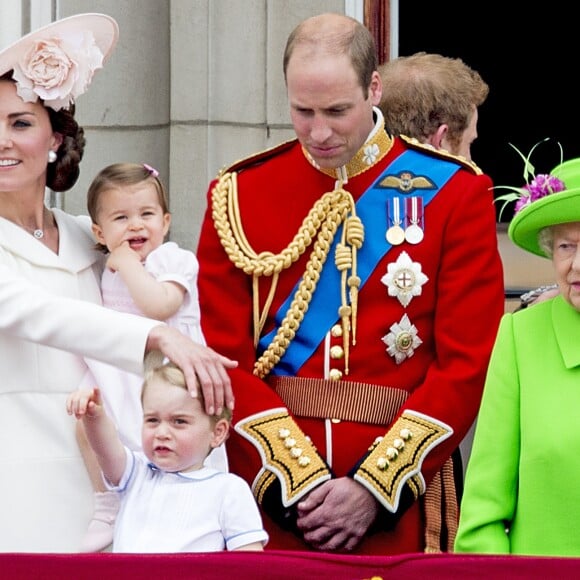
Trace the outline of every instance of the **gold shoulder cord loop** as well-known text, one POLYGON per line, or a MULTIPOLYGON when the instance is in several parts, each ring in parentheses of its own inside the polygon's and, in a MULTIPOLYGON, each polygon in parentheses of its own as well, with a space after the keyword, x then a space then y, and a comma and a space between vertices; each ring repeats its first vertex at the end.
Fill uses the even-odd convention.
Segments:
MULTIPOLYGON (((337 245, 335 253, 335 263, 337 268, 341 273, 341 304, 339 311, 342 326, 343 346, 345 361, 345 375, 349 374, 349 365, 350 335, 352 329, 352 344, 356 345, 356 321, 358 298, 358 290, 361 281, 357 274, 357 250, 361 248, 364 240, 364 228, 360 219, 356 214, 355 203, 349 193, 351 205, 350 210, 350 216, 346 218, 345 224, 342 233, 341 240, 337 245), (350 290, 347 299, 347 286, 350 290)), ((342 191, 342 182, 338 186, 342 191)))
POLYGON ((345 372, 348 373, 348 344, 352 317, 353 345, 356 334, 356 306, 360 279, 356 275, 356 254, 364 239, 364 229, 360 220, 355 214, 355 207, 353 197, 338 184, 334 191, 326 193, 315 203, 288 247, 276 255, 270 252, 256 253, 249 244, 243 230, 239 211, 236 173, 224 172, 219 178, 212 192, 212 213, 216 230, 227 255, 234 265, 253 277, 254 347, 257 345, 274 297, 280 272, 290 267, 313 243, 313 248, 305 270, 291 304, 272 342, 255 363, 254 374, 263 379, 280 360, 294 337, 303 319, 315 289, 338 227, 345 221, 341 241, 336 250, 335 263, 341 274, 341 306, 339 310, 344 332, 345 355, 345 372), (272 284, 263 308, 260 313, 258 279, 262 276, 272 276, 272 284), (347 284, 350 289, 350 306, 346 294, 347 284))

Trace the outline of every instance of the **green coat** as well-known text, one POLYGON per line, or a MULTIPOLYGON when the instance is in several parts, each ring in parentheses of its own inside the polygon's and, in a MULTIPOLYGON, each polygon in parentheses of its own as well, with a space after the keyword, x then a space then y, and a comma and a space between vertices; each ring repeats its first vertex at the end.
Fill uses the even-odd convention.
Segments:
POLYGON ((563 556, 580 556, 580 314, 559 296, 514 314, 504 314, 500 325, 488 371, 470 459, 467 470, 455 548, 456 552, 466 552, 563 556))

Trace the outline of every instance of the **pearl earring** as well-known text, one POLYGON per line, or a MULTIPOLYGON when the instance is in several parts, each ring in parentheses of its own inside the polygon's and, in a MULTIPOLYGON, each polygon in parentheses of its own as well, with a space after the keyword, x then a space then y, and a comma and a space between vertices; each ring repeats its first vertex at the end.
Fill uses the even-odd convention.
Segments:
POLYGON ((51 150, 49 150, 48 153, 48 162, 50 163, 54 163, 57 159, 57 154, 55 151, 51 150))

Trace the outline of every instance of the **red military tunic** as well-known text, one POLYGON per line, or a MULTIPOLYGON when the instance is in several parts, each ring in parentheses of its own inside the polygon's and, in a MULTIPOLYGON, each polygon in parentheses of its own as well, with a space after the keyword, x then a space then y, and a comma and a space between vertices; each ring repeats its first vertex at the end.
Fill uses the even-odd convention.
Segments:
POLYGON ((393 554, 425 550, 425 523, 421 500, 428 485, 458 446, 477 415, 487 365, 504 303, 502 267, 497 247, 491 180, 473 164, 403 139, 390 139, 382 126, 338 176, 317 168, 296 140, 241 161, 223 172, 211 185, 198 250, 200 266, 199 287, 203 330, 209 346, 241 363, 231 374, 235 393, 234 428, 226 445, 231 469, 252 484, 270 536, 269 549, 309 549, 299 536, 274 523, 313 488, 329 478, 349 475, 367 488, 385 508, 379 517, 378 529, 363 540, 355 553, 393 554), (321 270, 337 268, 334 252, 324 252, 332 238, 328 207, 319 203, 325 194, 341 187, 356 201, 379 179, 396 190, 401 218, 406 216, 408 199, 417 198, 411 217, 418 218, 425 238, 391 246, 359 283, 358 300, 343 281, 357 280, 357 254, 362 257, 365 244, 384 243, 387 227, 372 228, 373 214, 385 221, 394 208, 387 195, 363 226, 364 239, 345 244, 354 260, 344 278, 337 274, 338 284, 316 287, 321 270), (341 315, 311 325, 321 331, 307 357, 290 372, 283 359, 297 342, 309 343, 313 337, 299 338, 302 330, 326 301, 339 301, 341 315), (273 338, 255 347, 255 327, 261 337, 280 328, 281 321, 293 307, 297 311, 282 334, 281 347, 276 343, 266 364, 260 357, 273 338), (408 150, 416 154, 412 167, 389 174, 390 165, 408 150), (446 163, 455 167, 450 176, 438 183, 431 169, 446 163), (295 295, 299 282, 305 299, 275 316, 284 302, 295 295), (434 197, 422 207, 423 193, 436 191, 434 197), (412 281, 405 292, 400 291, 409 275, 412 281))

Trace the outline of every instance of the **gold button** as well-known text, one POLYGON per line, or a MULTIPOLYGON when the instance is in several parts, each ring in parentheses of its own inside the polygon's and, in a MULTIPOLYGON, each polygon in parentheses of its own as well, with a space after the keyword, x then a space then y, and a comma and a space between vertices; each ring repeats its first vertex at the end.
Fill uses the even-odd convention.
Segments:
POLYGON ((344 351, 342 347, 338 345, 334 345, 336 346, 332 346, 330 350, 330 354, 331 358, 336 359, 340 359, 344 357, 344 351))
POLYGON ((342 330, 342 326, 339 324, 337 324, 332 327, 331 332, 332 337, 341 337, 343 333, 342 330))
POLYGON ((332 380, 336 381, 341 379, 343 373, 338 369, 331 369, 329 373, 330 380, 332 380))
POLYGON ((331 421, 333 424, 337 424, 341 422, 341 420, 336 418, 332 418, 331 421))

